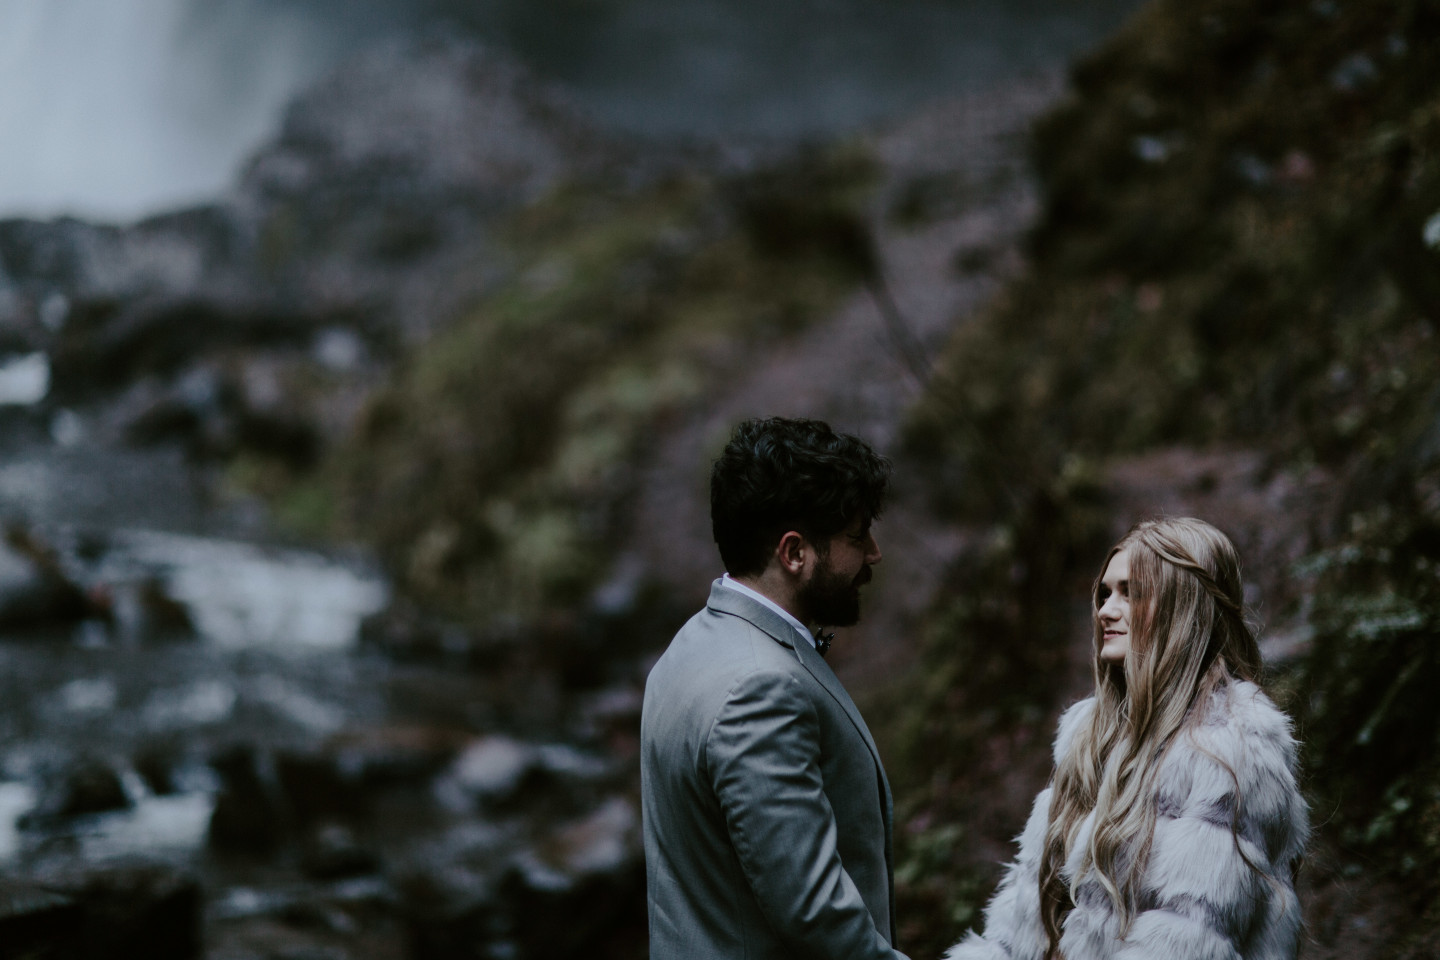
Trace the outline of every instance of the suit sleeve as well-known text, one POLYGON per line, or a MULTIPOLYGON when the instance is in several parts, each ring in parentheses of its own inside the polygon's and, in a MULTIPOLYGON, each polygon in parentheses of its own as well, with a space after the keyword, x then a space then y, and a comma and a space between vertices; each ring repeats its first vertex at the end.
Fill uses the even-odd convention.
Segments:
POLYGON ((1308 837, 1308 811, 1295 780, 1296 749, 1286 719, 1267 702, 1249 706, 1243 718, 1197 732, 1185 795, 1160 798, 1147 878, 1153 902, 1137 916, 1117 960, 1141 960, 1156 956, 1180 956, 1206 960, 1237 960, 1241 955, 1268 960, 1294 960, 1302 915, 1294 888, 1294 874, 1308 837))
POLYGON ((885 940, 839 857, 835 817, 824 792, 819 762, 819 717, 793 675, 761 672, 742 678, 729 693, 707 736, 706 755, 710 777, 746 880, 775 932, 800 956, 836 960, 906 960, 885 940))
POLYGON ((1046 946, 1039 906, 1039 865, 1048 819, 1051 789, 1044 789, 1035 799, 1029 819, 1020 837, 1018 856, 1006 868, 1003 878, 986 908, 983 934, 972 932, 945 954, 945 960, 1041 960, 1046 946))

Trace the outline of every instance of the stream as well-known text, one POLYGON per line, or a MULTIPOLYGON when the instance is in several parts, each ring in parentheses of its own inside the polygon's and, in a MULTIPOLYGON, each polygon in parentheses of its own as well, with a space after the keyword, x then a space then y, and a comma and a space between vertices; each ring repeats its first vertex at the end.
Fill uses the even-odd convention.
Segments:
MULTIPOLYGON (((567 910, 570 890, 611 889, 632 904, 638 868, 637 813, 628 796, 631 764, 607 736, 608 716, 625 724, 639 706, 634 691, 611 691, 563 705, 496 671, 440 656, 401 663, 362 641, 362 624, 389 604, 390 588, 373 561, 362 552, 279 544, 252 504, 213 502, 214 477, 203 477, 175 451, 20 445, 8 448, 0 470, 0 491, 13 543, 0 558, 0 613, 16 611, 18 529, 85 598, 86 614, 0 628, 0 875, 56 888, 132 903, 150 870, 168 869, 202 901, 207 956, 227 956, 250 942, 280 922, 283 942, 347 956, 424 956, 429 942, 446 957, 453 938, 494 946, 499 955, 548 956, 535 934, 495 925, 494 914, 512 915, 534 897, 567 910), (294 929, 296 913, 321 918, 294 929)), ((576 928, 583 935, 615 925, 608 913, 576 928)), ((13 937, 16 923, 14 902, 0 912, 0 928, 13 937)))

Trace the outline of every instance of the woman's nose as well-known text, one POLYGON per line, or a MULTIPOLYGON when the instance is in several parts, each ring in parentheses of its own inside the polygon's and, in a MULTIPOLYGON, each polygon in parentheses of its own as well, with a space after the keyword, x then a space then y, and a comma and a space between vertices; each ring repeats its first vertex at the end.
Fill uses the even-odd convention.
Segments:
POLYGON ((1098 618, 1103 621, 1112 622, 1118 619, 1118 611, 1112 595, 1106 599, 1099 609, 1097 613, 1098 618))

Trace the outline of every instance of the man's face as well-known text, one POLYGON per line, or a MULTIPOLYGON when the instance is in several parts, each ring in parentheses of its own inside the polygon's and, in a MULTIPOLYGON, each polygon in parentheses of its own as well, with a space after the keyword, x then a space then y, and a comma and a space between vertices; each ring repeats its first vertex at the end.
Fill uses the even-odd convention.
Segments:
POLYGON ((856 521, 845 531, 831 538, 827 552, 819 558, 811 576, 797 589, 796 600, 807 622, 823 626, 849 626, 858 622, 860 615, 859 589, 872 578, 871 566, 880 561, 882 555, 867 521, 856 521))

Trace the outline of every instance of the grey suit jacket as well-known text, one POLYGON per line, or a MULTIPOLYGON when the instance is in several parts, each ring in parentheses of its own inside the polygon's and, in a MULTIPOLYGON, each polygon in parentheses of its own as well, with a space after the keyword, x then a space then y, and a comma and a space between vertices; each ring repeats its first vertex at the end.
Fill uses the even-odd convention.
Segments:
POLYGON ((642 799, 652 960, 815 958, 834 960, 905 960, 895 949, 891 794, 874 742, 856 707, 825 661, 773 610, 717 582, 706 607, 680 630, 647 679, 642 718, 642 799))

